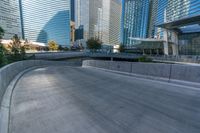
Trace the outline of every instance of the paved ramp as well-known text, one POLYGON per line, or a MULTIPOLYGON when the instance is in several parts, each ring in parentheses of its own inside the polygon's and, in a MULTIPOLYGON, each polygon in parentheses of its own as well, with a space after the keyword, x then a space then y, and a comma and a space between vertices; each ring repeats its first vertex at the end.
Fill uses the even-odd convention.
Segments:
POLYGON ((34 70, 24 75, 19 81, 13 93, 11 109, 10 126, 10 133, 200 133, 200 90, 191 88, 182 87, 160 82, 140 79, 102 71, 90 68, 70 67, 48 67, 34 70))

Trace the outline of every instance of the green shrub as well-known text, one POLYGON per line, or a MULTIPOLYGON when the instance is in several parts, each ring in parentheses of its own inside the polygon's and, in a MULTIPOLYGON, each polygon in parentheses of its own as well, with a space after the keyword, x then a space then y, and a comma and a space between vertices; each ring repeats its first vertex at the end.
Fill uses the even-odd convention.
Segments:
POLYGON ((0 66, 6 65, 8 62, 7 63, 6 52, 7 52, 3 45, 0 44, 0 66))
POLYGON ((152 62, 152 59, 149 58, 145 56, 143 56, 137 59, 139 60, 137 61, 142 62, 152 62))
POLYGON ((87 48, 91 50, 98 51, 96 50, 101 49, 102 45, 102 42, 98 39, 92 38, 88 40, 87 43, 87 48))

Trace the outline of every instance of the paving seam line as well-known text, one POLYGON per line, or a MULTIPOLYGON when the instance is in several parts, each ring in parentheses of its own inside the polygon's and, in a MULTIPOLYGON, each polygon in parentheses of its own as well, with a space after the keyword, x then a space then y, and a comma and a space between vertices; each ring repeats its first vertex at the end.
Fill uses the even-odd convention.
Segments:
POLYGON ((11 106, 12 96, 14 89, 18 82, 21 78, 24 75, 30 71, 31 71, 35 69, 45 67, 43 66, 37 66, 33 67, 26 69, 15 76, 14 78, 10 83, 7 88, 4 94, 3 99, 1 105, 1 116, 2 114, 0 121, 0 133, 9 133, 10 119, 10 110, 11 106), (10 97, 7 97, 8 96, 10 97))

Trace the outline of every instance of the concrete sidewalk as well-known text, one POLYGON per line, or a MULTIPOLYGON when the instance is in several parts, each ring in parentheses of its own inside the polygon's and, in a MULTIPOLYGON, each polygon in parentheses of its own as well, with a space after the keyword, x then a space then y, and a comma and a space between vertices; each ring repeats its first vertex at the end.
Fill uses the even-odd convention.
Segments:
POLYGON ((55 66, 53 67, 39 68, 24 75, 17 84, 13 93, 11 108, 10 124, 9 128, 11 133, 200 133, 200 90, 182 86, 178 86, 171 84, 136 78, 89 68, 73 67, 63 67, 55 66))

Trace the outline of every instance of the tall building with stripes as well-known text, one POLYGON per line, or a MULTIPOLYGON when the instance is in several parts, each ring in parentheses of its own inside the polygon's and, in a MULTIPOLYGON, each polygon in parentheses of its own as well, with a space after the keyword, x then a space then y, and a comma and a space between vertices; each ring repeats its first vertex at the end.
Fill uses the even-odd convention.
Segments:
POLYGON ((76 8, 75 15, 76 13, 76 18, 75 20, 76 24, 76 28, 82 26, 84 30, 84 39, 87 40, 91 38, 97 38, 103 42, 105 44, 112 45, 119 44, 120 42, 120 34, 121 6, 121 1, 119 0, 76 0, 75 2, 76 8))
POLYGON ((200 0, 123 0, 122 19, 122 26, 121 30, 122 40, 123 44, 125 45, 127 49, 141 49, 144 54, 145 49, 148 53, 162 53, 166 55, 200 55, 200 27, 199 23, 200 17, 200 0))
POLYGON ((28 40, 33 41, 44 43, 48 43, 48 41, 52 40, 56 41, 59 45, 68 46, 70 45, 70 22, 71 18, 70 7, 70 0, 20 0, 21 17, 22 23, 23 38, 28 40))
POLYGON ((156 19, 154 19, 151 21, 150 22, 152 25, 149 30, 149 32, 153 31, 154 34, 151 34, 158 37, 159 38, 163 38, 163 29, 156 27, 161 24, 173 22, 186 18, 190 18, 191 17, 200 15, 200 0, 151 0, 153 5, 151 6, 153 7, 151 11, 150 9, 151 14, 150 17, 155 18, 156 15, 156 19))
POLYGON ((16 34, 20 37, 22 36, 21 25, 20 15, 19 0, 0 0, 0 27, 2 27, 4 29, 5 33, 3 39, 10 39, 16 34))
POLYGON ((102 42, 106 44, 115 45, 120 44, 120 31, 121 17, 122 5, 121 1, 117 0, 103 0, 102 9, 102 25, 101 23, 102 29, 101 28, 102 34, 102 42))
POLYGON ((87 40, 93 37, 95 37, 96 33, 97 26, 99 22, 98 22, 100 18, 99 17, 99 9, 103 8, 102 7, 102 0, 75 0, 75 9, 76 7, 75 14, 75 18, 76 28, 83 27, 84 33, 84 39, 87 40))
POLYGON ((130 45, 132 44, 131 39, 132 38, 146 38, 147 36, 148 21, 149 13, 149 1, 147 0, 123 0, 123 9, 122 13, 123 19, 122 17, 123 25, 122 30, 123 40, 122 38, 123 44, 130 45))
POLYGON ((157 27, 155 27, 155 34, 157 37, 165 40, 165 54, 169 54, 178 55, 178 54, 185 55, 199 55, 200 53, 200 27, 199 23, 200 17, 200 0, 159 0, 158 3, 158 7, 157 24, 156 22, 157 27))

